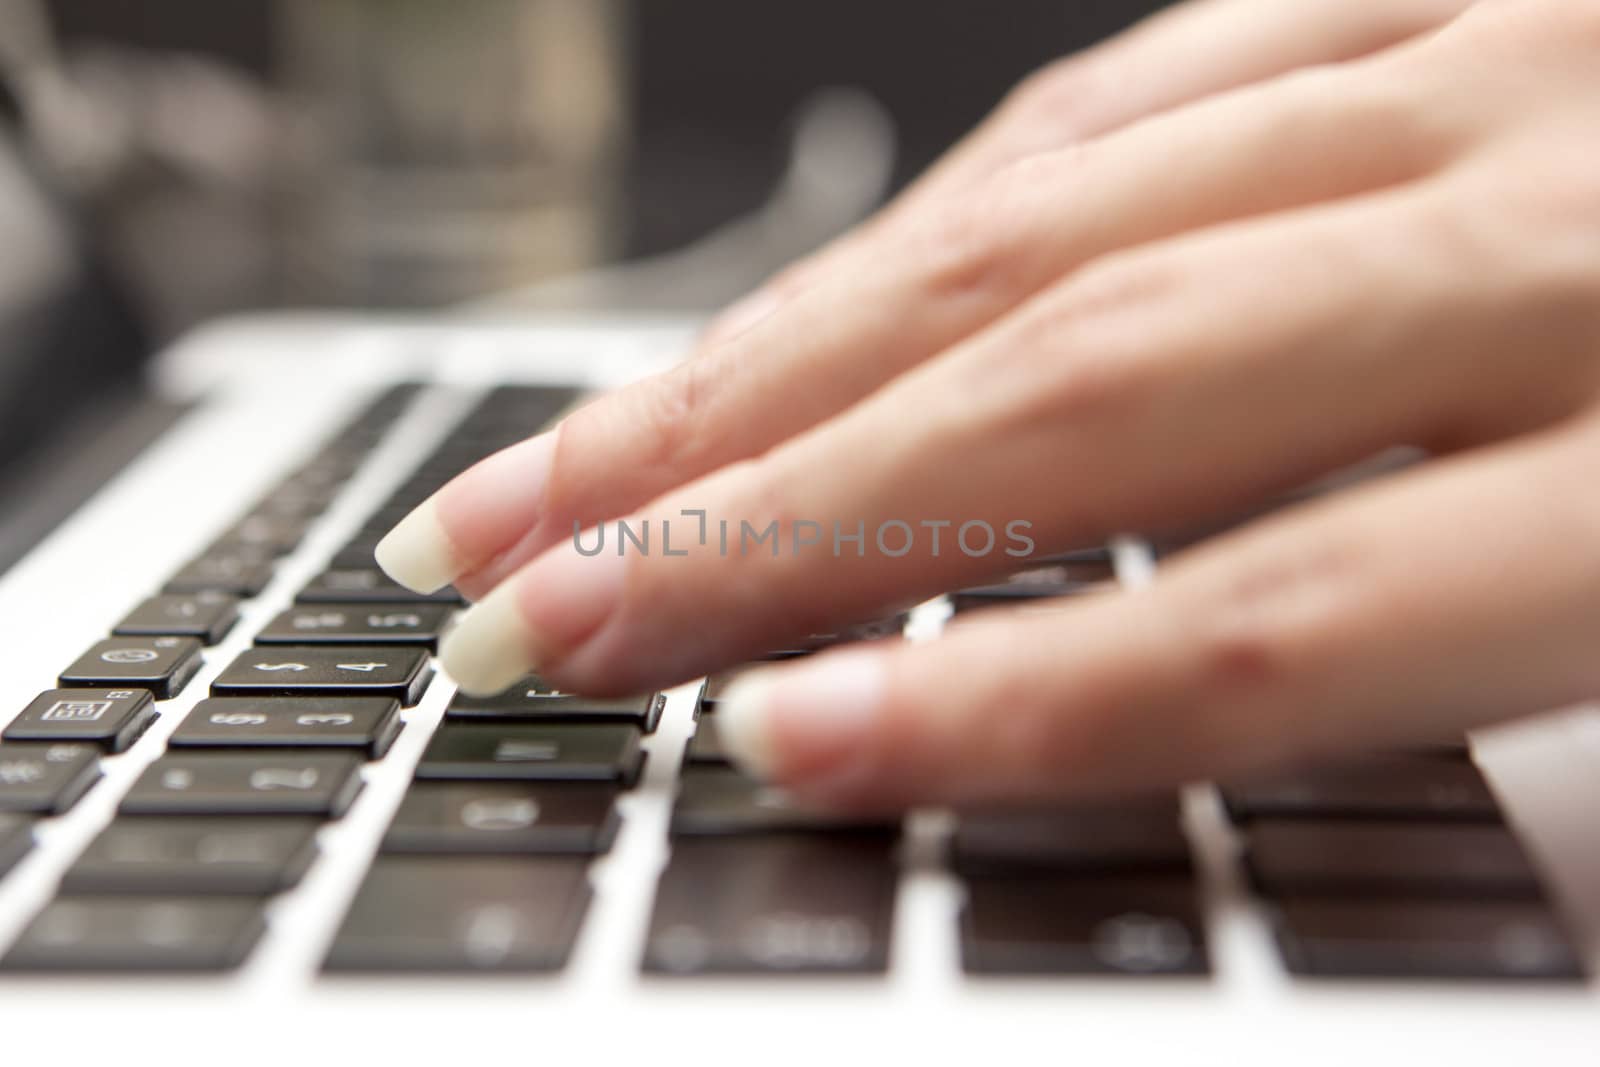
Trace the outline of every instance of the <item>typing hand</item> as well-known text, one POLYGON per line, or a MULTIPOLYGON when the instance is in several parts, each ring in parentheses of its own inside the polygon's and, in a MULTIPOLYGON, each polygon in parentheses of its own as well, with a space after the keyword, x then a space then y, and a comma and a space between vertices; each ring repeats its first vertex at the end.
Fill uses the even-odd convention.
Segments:
POLYGON ((565 688, 611 693, 683 679, 810 632, 1003 571, 1015 523, 1043 551, 1232 510, 1400 441, 1446 457, 1405 474, 1260 522, 1178 558, 1155 586, 1132 595, 1081 598, 1062 612, 977 618, 931 644, 858 647, 748 676, 718 707, 724 743, 749 767, 814 800, 846 805, 1043 798, 1176 783, 1344 747, 1430 736, 1593 695, 1600 683, 1600 498, 1593 489, 1600 448, 1600 5, 1588 0, 1484 2, 1438 31, 1380 47, 1406 29, 1390 23, 1319 57, 1278 18, 1313 5, 1222 3, 1183 11, 1037 80, 882 219, 779 282, 678 370, 607 398, 460 477, 393 535, 379 557, 401 582, 486 594, 449 640, 444 661, 465 688, 496 689, 530 668, 565 688), (598 553, 580 552, 571 531, 617 515, 655 528, 650 552, 598 553), (1275 66, 1247 49, 1217 69, 1203 42, 1230 39, 1236 21, 1285 59, 1275 66), (1141 86, 1149 114, 1086 120, 1064 88, 1076 76, 1091 115, 1141 86), (970 521, 1000 534, 987 553, 951 541, 970 521), (1050 101, 1068 120, 1053 132, 1019 116, 1050 101), (742 535, 778 521, 773 550, 742 535))

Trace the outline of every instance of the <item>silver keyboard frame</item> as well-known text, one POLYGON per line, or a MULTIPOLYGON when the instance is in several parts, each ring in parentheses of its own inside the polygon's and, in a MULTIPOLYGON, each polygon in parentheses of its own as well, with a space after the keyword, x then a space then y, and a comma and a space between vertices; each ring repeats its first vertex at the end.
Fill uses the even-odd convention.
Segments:
MULTIPOLYGON (((213 979, 0 977, 0 1045, 6 1064, 79 1063, 99 1054, 129 1062, 334 1063, 344 1054, 404 1063, 480 1054, 543 1059, 551 1055, 794 1062, 925 1050, 941 1060, 1006 1054, 1103 1062, 1349 1063, 1353 1055, 1388 1063, 1501 1063, 1530 1053, 1539 1064, 1594 1063, 1600 1046, 1600 987, 1292 981, 1283 971, 1264 921, 1240 886, 1235 840, 1208 785, 1185 790, 1185 820, 1200 862, 1216 974, 1209 979, 968 979, 960 973, 956 923, 961 889, 938 861, 948 816, 919 811, 909 818, 889 975, 880 979, 646 979, 637 971, 657 875, 667 857, 666 823, 681 750, 692 730, 693 685, 671 691, 642 784, 619 803, 624 822, 614 849, 591 868, 595 894, 571 963, 559 976, 528 978, 317 978, 317 967, 452 689, 441 680, 414 710, 389 755, 365 768, 366 788, 346 817, 320 831, 322 857, 301 885, 271 903, 268 934, 238 974, 213 979)), ((168 395, 208 399, 0 582, 0 719, 9 718, 155 585, 233 521, 257 495, 387 385, 411 379, 435 383, 395 426, 223 644, 207 651, 205 668, 131 752, 104 760, 106 779, 69 813, 40 827, 38 847, 0 885, 0 952, 51 894, 62 872, 112 815, 119 798, 214 678, 448 431, 484 389, 506 381, 610 387, 668 363, 685 348, 694 324, 678 320, 413 321, 341 316, 266 316, 224 322, 180 343, 161 360, 154 377, 168 395)), ((1478 759, 1600 964, 1600 709, 1576 707, 1474 736, 1478 759)), ((1117 543, 1118 574, 1129 583, 1149 580, 1153 561, 1142 543, 1117 543)), ((913 616, 913 637, 937 631, 939 609, 925 606, 913 616)))

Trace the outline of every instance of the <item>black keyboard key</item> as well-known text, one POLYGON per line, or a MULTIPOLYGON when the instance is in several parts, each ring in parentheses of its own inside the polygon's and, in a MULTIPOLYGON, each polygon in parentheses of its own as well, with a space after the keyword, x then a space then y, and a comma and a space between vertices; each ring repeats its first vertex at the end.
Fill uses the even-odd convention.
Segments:
POLYGON ((1181 825, 1178 799, 1174 796, 1158 799, 1044 810, 962 812, 952 842, 952 864, 959 873, 1000 875, 1024 872, 1148 873, 1183 874, 1191 868, 1191 853, 1181 825))
POLYGON ((213 547, 213 551, 251 550, 267 556, 278 557, 293 552, 304 538, 310 524, 309 520, 253 512, 224 533, 213 547))
POLYGON ((897 874, 890 840, 870 835, 766 835, 747 839, 687 838, 673 842, 671 859, 659 882, 643 964, 645 971, 658 974, 781 973, 882 973, 887 965, 897 874))
POLYGON ((721 744, 717 721, 714 715, 700 717, 696 723, 695 732, 686 746, 685 761, 689 765, 724 766, 731 764, 721 744))
POLYGON ((1343 978, 1455 978, 1579 980, 1586 976, 1582 954, 1559 918, 1541 904, 1498 901, 1485 902, 1294 900, 1275 908, 1274 925, 1279 948, 1289 972, 1303 976, 1343 978))
POLYGON ((113 631, 114 635, 127 637, 158 636, 192 637, 207 645, 213 645, 222 640, 238 620, 238 599, 224 593, 202 592, 188 595, 158 595, 145 600, 119 622, 113 631))
POLYGON ((960 917, 962 963, 967 973, 991 975, 1093 974, 1160 975, 1206 974, 1210 969, 1205 937, 1193 886, 1183 879, 1143 880, 1099 879, 1066 875, 968 879, 966 902, 960 917))
POLYGON ((212 551, 191 561, 170 578, 161 591, 166 594, 190 594, 205 591, 213 591, 246 598, 257 596, 272 579, 276 562, 270 552, 243 546, 226 546, 212 551))
POLYGON ((394 582, 373 564, 365 567, 330 568, 313 579, 297 596, 298 603, 315 603, 334 602, 383 604, 406 603, 433 603, 460 604, 464 602, 458 592, 448 586, 432 594, 418 594, 394 582))
POLYGON ((1478 768, 1469 761, 1415 756, 1371 758, 1357 763, 1225 786, 1221 792, 1231 817, 1240 821, 1256 818, 1352 818, 1495 821, 1500 817, 1497 801, 1478 768))
POLYGON ((153 699, 149 691, 142 689, 56 689, 43 692, 9 724, 1 736, 7 741, 26 742, 79 742, 96 745, 105 751, 114 753, 126 751, 156 718, 153 699))
POLYGON ((408 707, 417 703, 433 674, 426 649, 397 646, 300 646, 255 647, 240 654, 213 682, 212 693, 217 696, 319 695, 326 696, 390 696, 408 707))
POLYGON ((536 676, 530 676, 502 693, 486 697, 472 697, 459 693, 453 698, 446 714, 450 719, 566 723, 595 723, 612 722, 634 724, 647 733, 655 729, 665 702, 664 696, 656 693, 613 698, 591 697, 557 690, 536 676))
POLYGON ((1266 895, 1342 896, 1539 897, 1540 880, 1513 833, 1503 825, 1463 823, 1387 823, 1358 821, 1260 820, 1250 824, 1246 862, 1257 887, 1266 895))
POLYGON ((136 815, 299 815, 339 817, 361 789, 360 760, 354 755, 281 753, 256 755, 216 753, 203 755, 173 754, 162 756, 146 769, 122 800, 121 812, 136 815))
POLYGON ((330 748, 356 750, 372 760, 385 755, 401 727, 399 702, 387 697, 220 697, 201 700, 180 724, 169 741, 170 748, 330 748))
POLYGON ((394 606, 328 603, 291 607, 269 622, 256 637, 256 643, 262 645, 294 644, 367 645, 414 645, 434 650, 454 608, 443 604, 418 604, 394 606))
POLYGON ((70 808, 100 777, 98 751, 87 744, 57 744, 42 746, 0 744, 0 812, 39 814, 57 814, 70 808))
POLYGON ((166 817, 119 817, 103 830, 66 874, 62 884, 65 893, 104 894, 214 894, 267 896, 296 886, 317 854, 315 836, 318 823, 312 819, 182 818, 166 817))
POLYGON ((240 965, 265 929, 259 901, 221 898, 157 897, 152 898, 62 897, 51 903, 32 921, 0 963, 0 970, 27 972, 160 971, 207 972, 230 970, 240 965))
POLYGON ((510 853, 593 854, 609 850, 621 821, 613 805, 618 794, 613 786, 587 783, 544 784, 517 782, 462 783, 418 781, 409 788, 382 842, 384 853, 510 853))
POLYGON ((33 829, 33 820, 24 816, 9 814, 0 814, 0 878, 10 871, 30 850, 34 844, 33 829))
POLYGON ((142 688, 151 690, 157 699, 166 700, 176 696, 202 666, 201 643, 193 638, 159 636, 147 638, 118 637, 101 641, 94 645, 60 676, 59 684, 65 687, 142 688))
POLYGON ((680 789, 671 818, 670 833, 676 836, 698 836, 846 830, 861 833, 898 834, 900 819, 890 816, 864 816, 795 807, 781 791, 728 768, 692 768, 681 776, 680 789))
POLYGON ((373 864, 346 915, 324 963, 324 970, 336 972, 536 972, 556 970, 565 965, 591 894, 584 859, 561 857, 464 857, 380 856, 373 864))
POLYGON ((637 728, 623 725, 503 725, 446 723, 434 733, 415 772, 418 779, 574 780, 634 783, 642 765, 641 734, 637 728))

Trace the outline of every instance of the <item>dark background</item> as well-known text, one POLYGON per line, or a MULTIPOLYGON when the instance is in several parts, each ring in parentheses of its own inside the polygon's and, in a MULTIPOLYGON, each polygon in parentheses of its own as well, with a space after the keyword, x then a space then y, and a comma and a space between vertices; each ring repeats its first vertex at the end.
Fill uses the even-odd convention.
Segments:
MULTIPOLYGON (((632 114, 636 138, 629 167, 626 254, 652 253, 681 244, 760 203, 780 169, 786 120, 809 93, 824 85, 851 85, 866 90, 890 109, 901 139, 896 185, 912 177, 985 114, 1017 79, 1046 62, 1112 33, 1165 5, 1163 0, 805 0, 631 0, 632 114)), ((272 0, 139 0, 133 3, 98 0, 50 0, 58 28, 68 42, 91 39, 208 53, 269 77, 274 68, 272 0)))

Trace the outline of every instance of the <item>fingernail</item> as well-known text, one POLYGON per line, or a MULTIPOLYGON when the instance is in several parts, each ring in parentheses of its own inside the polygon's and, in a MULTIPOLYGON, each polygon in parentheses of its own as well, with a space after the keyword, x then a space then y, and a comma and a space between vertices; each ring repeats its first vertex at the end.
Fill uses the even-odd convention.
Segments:
POLYGON ((515 589, 507 582, 465 613, 443 640, 440 655, 444 668, 463 691, 472 696, 487 696, 502 692, 521 677, 534 671, 539 657, 537 639, 523 615, 515 589))
POLYGON ((768 288, 759 289, 736 301, 713 319, 704 332, 704 340, 710 344, 721 343, 745 332, 773 313, 782 302, 779 296, 768 288))
POLYGON ((756 671, 740 676, 728 689, 714 712, 722 745, 732 760, 749 774, 766 779, 819 781, 834 778, 868 755, 881 717, 886 672, 878 653, 852 652, 818 657, 814 663, 792 668, 756 671))
POLYGON ((453 547, 438 516, 436 501, 432 497, 404 517, 376 546, 374 555, 379 567, 398 584, 418 593, 432 593, 453 581, 459 574, 453 547))
POLYGON ((555 452, 556 434, 553 430, 492 455, 462 473, 404 518, 377 546, 375 554, 379 566, 397 582, 417 592, 430 593, 483 566, 518 542, 540 519, 555 452))

